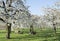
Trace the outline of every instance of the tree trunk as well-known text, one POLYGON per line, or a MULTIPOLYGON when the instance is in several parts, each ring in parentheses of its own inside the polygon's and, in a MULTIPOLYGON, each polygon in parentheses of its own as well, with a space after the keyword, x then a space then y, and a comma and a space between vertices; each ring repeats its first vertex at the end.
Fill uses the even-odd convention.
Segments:
POLYGON ((7 39, 10 39, 11 27, 11 23, 7 23, 7 39))
POLYGON ((56 24, 53 24, 53 26, 55 34, 56 34, 56 24))
POLYGON ((34 29, 32 24, 30 27, 30 33, 32 34, 36 34, 36 32, 34 32, 34 29))
POLYGON ((32 35, 33 31, 33 26, 31 24, 30 28, 30 32, 32 35))

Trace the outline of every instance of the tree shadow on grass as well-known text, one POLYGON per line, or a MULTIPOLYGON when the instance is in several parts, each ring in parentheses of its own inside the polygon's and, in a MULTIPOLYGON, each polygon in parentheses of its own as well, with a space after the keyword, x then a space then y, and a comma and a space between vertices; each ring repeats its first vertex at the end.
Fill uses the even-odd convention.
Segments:
POLYGON ((57 33, 57 40, 60 41, 60 33, 57 33))
POLYGON ((29 34, 21 36, 13 37, 10 38, 13 39, 31 39, 32 40, 36 39, 40 39, 52 37, 54 36, 51 36, 51 33, 44 33, 46 34, 43 33, 39 34, 41 33, 34 35, 29 34))

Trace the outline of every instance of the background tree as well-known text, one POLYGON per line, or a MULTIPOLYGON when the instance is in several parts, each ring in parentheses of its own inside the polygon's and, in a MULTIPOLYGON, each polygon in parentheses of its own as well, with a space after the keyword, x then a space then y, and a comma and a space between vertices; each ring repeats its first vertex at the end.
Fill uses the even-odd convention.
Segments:
POLYGON ((51 25, 51 27, 52 25, 56 34, 56 28, 59 18, 59 14, 60 16, 59 12, 60 13, 58 9, 54 8, 45 8, 45 10, 44 10, 46 14, 45 17, 46 21, 50 23, 51 25))
MULTIPOLYGON (((25 19, 28 20, 29 17, 30 17, 30 13, 28 12, 28 9, 25 6, 22 0, 0 0, 0 2, 1 4, 0 4, 0 7, 1 9, 0 9, 1 11, 0 11, 0 15, 2 15, 2 16, 0 16, 2 20, 4 20, 7 25, 7 29, 8 31, 7 31, 7 38, 10 39, 10 33, 11 33, 11 26, 13 22, 13 20, 16 20, 14 21, 16 24, 19 23, 20 24, 19 22, 20 22, 20 20, 22 21, 22 20, 25 20, 25 19), (27 16, 27 18, 24 17, 27 16), (2 16, 4 16, 3 18, 2 16), (19 4, 17 5, 17 4, 19 4), (22 19, 22 18, 24 18, 22 19), (24 13, 23 13, 24 12, 24 13), (16 21, 16 22, 15 22, 16 21)), ((26 22, 27 22, 27 21, 26 22)))

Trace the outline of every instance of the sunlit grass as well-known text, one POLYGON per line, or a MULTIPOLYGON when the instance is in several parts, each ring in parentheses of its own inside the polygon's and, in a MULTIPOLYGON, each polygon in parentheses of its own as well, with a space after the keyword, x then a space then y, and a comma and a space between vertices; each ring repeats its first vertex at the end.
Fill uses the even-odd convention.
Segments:
POLYGON ((29 34, 29 29, 22 29, 21 31, 25 32, 23 34, 19 34, 12 32, 11 33, 11 39, 6 39, 6 35, 7 31, 5 30, 0 30, 0 41, 60 41, 60 31, 59 33, 60 30, 58 30, 56 35, 55 35, 53 30, 51 29, 42 29, 44 30, 37 29, 33 29, 35 30, 37 34, 35 35, 33 35, 29 34))

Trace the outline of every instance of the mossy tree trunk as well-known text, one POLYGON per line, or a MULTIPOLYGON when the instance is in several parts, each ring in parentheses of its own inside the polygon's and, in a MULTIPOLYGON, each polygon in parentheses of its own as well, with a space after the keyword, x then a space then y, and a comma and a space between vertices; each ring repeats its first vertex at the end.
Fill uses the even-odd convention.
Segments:
POLYGON ((7 37, 6 35, 7 39, 10 39, 11 27, 11 23, 7 23, 7 37))
POLYGON ((53 24, 53 26, 55 34, 56 34, 56 24, 53 24))
POLYGON ((53 15, 53 19, 52 24, 53 22, 53 28, 56 35, 56 24, 55 19, 56 21, 56 16, 53 15))
POLYGON ((30 25, 30 33, 34 35, 35 34, 37 33, 34 31, 33 25, 30 25))
POLYGON ((34 28, 33 30, 33 25, 30 25, 30 32, 32 35, 34 28))

